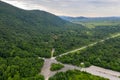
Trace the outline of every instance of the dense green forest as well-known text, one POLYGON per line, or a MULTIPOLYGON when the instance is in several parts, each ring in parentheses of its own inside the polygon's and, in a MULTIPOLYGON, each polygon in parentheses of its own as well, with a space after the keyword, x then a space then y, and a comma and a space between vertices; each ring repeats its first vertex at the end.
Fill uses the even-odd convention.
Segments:
MULTIPOLYGON (((83 29, 83 32, 85 28, 80 25, 75 25, 71 23, 67 22, 52 14, 42 11, 35 10, 31 11, 22 10, 12 6, 3 2, 0 2, 0 42, 4 44, 0 46, 3 48, 5 48, 6 51, 7 49, 7 52, 3 51, 0 51, 0 52, 4 54, 4 57, 6 54, 10 56, 14 56, 16 55, 20 56, 25 53, 26 55, 27 56, 28 56, 27 54, 33 54, 45 57, 50 57, 50 53, 53 47, 57 48, 57 46, 55 45, 59 44, 58 47, 61 47, 61 45, 59 42, 63 41, 62 40, 66 41, 65 38, 70 32, 72 29, 75 33, 75 30, 76 28, 73 27, 77 27, 77 29, 80 29, 80 33, 83 29), (11 52, 12 50, 13 54, 13 55, 8 54, 11 52), (58 42, 56 42, 58 38, 59 38, 58 42), (67 35, 62 35, 65 34, 67 35), (7 46, 9 47, 6 47, 7 46)), ((56 51, 58 50, 60 49, 56 49, 56 51)), ((59 51, 63 51, 65 50, 61 50, 59 51)), ((68 45, 64 46, 67 47, 67 46, 68 45)))
POLYGON ((88 47, 87 49, 81 51, 75 52, 77 53, 73 53, 60 57, 58 57, 57 60, 62 62, 65 63, 71 64, 75 65, 80 66, 80 63, 84 63, 86 67, 91 66, 89 65, 94 65, 102 67, 109 69, 115 70, 120 72, 120 37, 112 39, 108 40, 104 41, 106 42, 99 43, 96 45, 92 47, 88 47))
MULTIPOLYGON (((94 28, 88 28, 79 24, 70 23, 70 22, 63 20, 57 16, 54 15, 50 13, 44 11, 34 10, 23 10, 10 5, 6 3, 0 1, 0 80, 44 80, 43 76, 39 74, 44 62, 42 59, 38 59, 39 55, 41 57, 45 57, 49 58, 52 48, 55 48, 55 52, 54 56, 61 54, 72 49, 74 49, 88 44, 107 37, 113 34, 120 32, 120 25, 103 26, 97 26, 94 28)), ((70 55, 73 57, 72 59, 74 62, 73 55, 70 55)), ((92 62, 89 63, 92 64, 92 62)), ((117 69, 116 67, 117 71, 119 68, 117 69)), ((77 59, 80 57, 76 58, 77 59)), ((86 61, 88 64, 87 60, 86 61)))
POLYGON ((44 77, 41 75, 39 73, 43 65, 43 62, 45 62, 41 59, 40 59, 33 57, 25 58, 21 58, 17 56, 15 57, 10 57, 4 58, 0 57, 0 80, 44 80, 44 77))
POLYGON ((50 57, 50 53, 53 47, 54 49, 55 47, 55 52, 54 56, 63 53, 72 49, 74 49, 90 43, 100 39, 104 38, 109 35, 120 31, 120 25, 107 27, 108 26, 98 26, 93 29, 90 29, 78 24, 74 24, 61 19, 58 17, 50 13, 44 12, 46 11, 32 10, 29 11, 25 10, 19 9, 3 2, 0 2, 0 43, 3 43, 1 44, 0 45, 2 50, 0 50, 4 57, 8 56, 12 57, 17 56, 21 57, 23 53, 26 58, 26 56, 30 56, 29 54, 33 55, 31 56, 35 56, 37 55, 43 57, 50 57))
POLYGON ((52 71, 56 71, 61 69, 64 68, 64 65, 63 65, 59 63, 52 63, 51 66, 50 70, 52 71))
POLYGON ((56 74, 52 77, 49 78, 49 80, 109 80, 101 77, 95 76, 85 72, 83 72, 76 70, 69 70, 65 72, 60 72, 56 74))

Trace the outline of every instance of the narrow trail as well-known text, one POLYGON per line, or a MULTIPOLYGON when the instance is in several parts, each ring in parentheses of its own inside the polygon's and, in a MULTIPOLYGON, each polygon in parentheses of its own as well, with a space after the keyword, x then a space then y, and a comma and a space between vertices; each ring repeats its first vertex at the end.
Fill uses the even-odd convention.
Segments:
MULTIPOLYGON (((120 72, 110 70, 95 66, 91 66, 87 68, 83 68, 71 65, 61 63, 61 64, 65 65, 63 66, 65 67, 58 71, 50 71, 50 67, 52 63, 59 63, 61 62, 56 61, 55 59, 56 57, 60 57, 64 55, 66 55, 70 53, 76 52, 77 51, 82 50, 86 48, 91 47, 95 45, 100 42, 103 42, 112 38, 114 38, 120 36, 120 33, 117 34, 110 37, 107 37, 106 39, 98 41, 99 42, 95 42, 86 46, 84 46, 80 48, 67 52, 55 57, 53 57, 55 49, 52 49, 51 56, 51 58, 49 59, 43 58, 41 59, 44 59, 45 63, 44 61, 44 65, 41 71, 41 74, 44 75, 45 79, 46 80, 50 79, 48 78, 54 75, 58 72, 64 72, 68 70, 71 70, 76 69, 81 71, 85 71, 94 75, 95 75, 107 78, 111 80, 120 80, 119 75, 120 77, 120 72)), ((39 58, 41 58, 40 56, 39 58)))

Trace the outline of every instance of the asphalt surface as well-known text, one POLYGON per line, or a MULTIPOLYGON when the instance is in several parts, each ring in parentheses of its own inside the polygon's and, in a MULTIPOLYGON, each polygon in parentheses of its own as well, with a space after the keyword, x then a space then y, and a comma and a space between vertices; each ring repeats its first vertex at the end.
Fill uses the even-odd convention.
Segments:
MULTIPOLYGON (((50 79, 48 78, 54 75, 58 72, 64 72, 68 70, 71 70, 76 69, 81 71, 85 71, 94 75, 95 75, 107 78, 111 80, 120 80, 119 75, 120 77, 120 72, 118 72, 110 70, 95 66, 91 66, 87 68, 83 68, 71 65, 65 64, 63 64, 64 66, 65 67, 58 71, 50 71, 50 67, 52 63, 61 63, 57 61, 56 62, 55 58, 58 57, 57 55, 56 57, 52 57, 49 59, 41 58, 43 59, 44 59, 45 63, 44 61, 44 65, 41 71, 41 74, 44 75, 45 79, 46 80, 50 79)), ((95 45, 99 42, 103 42, 106 40, 108 40, 112 38, 114 38, 120 36, 120 32, 119 34, 114 35, 110 37, 105 38, 107 39, 101 40, 97 42, 95 42, 86 46, 84 46, 80 48, 67 52, 60 55, 59 56, 59 57, 64 56, 62 55, 67 55, 67 54, 82 50, 84 49, 95 45)), ((52 49, 52 56, 54 54, 52 49)), ((40 58, 42 57, 38 57, 40 58)))

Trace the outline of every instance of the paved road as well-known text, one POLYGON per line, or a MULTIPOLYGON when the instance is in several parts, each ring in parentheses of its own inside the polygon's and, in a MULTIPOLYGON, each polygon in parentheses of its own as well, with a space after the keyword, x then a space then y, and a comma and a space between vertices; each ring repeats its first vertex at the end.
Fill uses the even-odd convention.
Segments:
POLYGON ((95 75, 107 78, 111 80, 120 80, 119 75, 120 77, 120 72, 118 72, 106 69, 99 67, 95 66, 91 66, 88 68, 84 68, 83 70, 94 75, 95 75))
POLYGON ((50 79, 48 78, 54 75, 58 72, 64 72, 68 70, 72 70, 76 69, 81 71, 85 71, 94 75, 95 75, 107 78, 111 80, 120 80, 120 78, 117 78, 120 76, 120 72, 118 72, 110 70, 95 66, 91 66, 87 68, 81 68, 76 66, 65 64, 63 64, 64 66, 65 67, 58 71, 50 71, 50 67, 51 63, 61 63, 59 62, 58 62, 54 59, 50 58, 52 59, 45 59, 45 62, 41 72, 42 75, 44 75, 45 79, 46 80, 50 79))
POLYGON ((87 68, 81 68, 76 66, 70 65, 66 65, 65 63, 65 68, 62 69, 58 72, 62 72, 60 71, 64 72, 68 70, 71 70, 76 69, 81 71, 85 71, 94 75, 103 77, 107 78, 111 80, 120 80, 120 78, 117 78, 120 76, 120 72, 118 72, 106 69, 99 67, 95 66, 91 66, 87 68))
MULTIPOLYGON (((77 69, 78 70, 85 71, 94 75, 95 75, 107 78, 111 80, 120 80, 120 78, 117 77, 120 76, 120 72, 118 72, 110 70, 95 66, 92 66, 88 68, 82 68, 82 69, 79 67, 71 65, 65 64, 62 65, 66 66, 62 69, 58 71, 53 71, 55 72, 50 71, 50 65, 53 63, 61 63, 55 60, 56 57, 53 57, 49 59, 41 58, 44 59, 45 60, 44 65, 42 69, 41 74, 44 75, 45 79, 46 80, 50 79, 48 78, 50 77, 54 75, 55 75, 55 73, 63 71, 61 72, 64 72, 68 70, 77 69)), ((97 44, 99 42, 105 42, 103 41, 107 40, 111 38, 114 38, 120 36, 120 32, 119 34, 114 35, 103 40, 101 40, 97 42, 95 42, 86 46, 80 47, 82 48, 77 49, 64 53, 58 56, 60 57, 64 55, 68 55, 67 54, 81 50, 82 50, 91 46, 93 46, 97 44)), ((40 58, 42 57, 38 57, 40 58)), ((53 53, 52 54, 53 56, 53 53)))
POLYGON ((41 74, 44 75, 45 79, 46 80, 48 80, 49 77, 52 76, 52 72, 50 71, 50 67, 52 63, 56 63, 58 62, 54 59, 44 59, 44 65, 41 71, 41 74))

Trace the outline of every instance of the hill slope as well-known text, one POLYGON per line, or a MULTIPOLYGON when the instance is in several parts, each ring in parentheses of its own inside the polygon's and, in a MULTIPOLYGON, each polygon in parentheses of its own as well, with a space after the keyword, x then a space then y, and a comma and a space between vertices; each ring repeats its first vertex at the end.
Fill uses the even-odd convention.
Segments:
MULTIPOLYGON (((119 26, 113 26, 109 27, 109 28, 105 26, 97 27, 93 29, 89 29, 80 25, 81 24, 74 24, 67 21, 63 20, 57 16, 54 15, 50 13, 44 11, 34 10, 23 10, 10 5, 6 3, 0 1, 0 43, 0 52, 1 57, 11 57, 18 56, 20 57, 33 56, 50 57, 52 48, 55 48, 55 51, 54 56, 69 51, 69 50, 77 48, 95 41, 99 39, 101 39, 107 36, 112 33, 119 32, 119 26)), ((81 18, 84 19, 84 18, 85 17, 81 18)))
POLYGON ((43 11, 34 10, 32 11, 28 11, 17 8, 6 3, 0 1, 0 71, 1 77, 0 75, 0 80, 40 80, 44 80, 44 77, 38 74, 40 71, 43 65, 43 61, 44 62, 42 59, 38 59, 38 56, 49 57, 50 57, 50 53, 52 48, 53 48, 54 39, 55 34, 62 33, 72 27, 71 25, 75 25, 65 21, 54 15, 43 11))
POLYGON ((43 57, 50 57, 51 52, 52 48, 55 48, 55 52, 53 56, 61 54, 72 49, 74 49, 93 42, 97 40, 102 39, 111 34, 115 33, 120 32, 120 25, 107 27, 108 26, 99 26, 93 29, 90 29, 82 26, 78 24, 74 24, 61 19, 58 17, 50 13, 43 11, 35 10, 29 11, 20 9, 3 2, 0 1, 0 71, 1 77, 0 75, 0 80, 44 80, 44 76, 37 75, 40 71, 43 65, 43 60, 38 58, 38 56, 43 57))
POLYGON ((89 29, 78 24, 74 24, 66 21, 50 13, 44 11, 34 10, 23 10, 10 5, 3 2, 0 2, 0 40, 1 44, 0 45, 1 49, 0 52, 2 57, 11 57, 18 56, 20 57, 33 56, 50 57, 52 48, 55 48, 55 51, 54 56, 68 51, 90 43, 99 39, 101 39, 107 36, 111 33, 114 33, 119 31, 119 26, 104 27, 105 26, 99 27, 94 28, 96 29, 89 29))
MULTIPOLYGON (((47 25, 57 26, 64 25, 66 22, 58 17, 50 13, 43 11, 35 10, 31 10, 29 11, 20 9, 16 7, 10 5, 6 3, 0 1, 0 9, 1 13, 0 14, 4 16, 5 17, 9 18, 10 20, 13 20, 13 18, 25 23, 28 24, 36 25, 42 23, 46 23, 46 22, 48 23, 43 25, 49 26, 47 25), (11 18, 8 17, 12 17, 12 19, 11 18)), ((5 19, 7 18, 3 18, 5 19)))
POLYGON ((80 26, 82 25, 76 25, 66 21, 50 13, 43 11, 35 10, 31 10, 29 11, 20 9, 3 2, 0 1, 0 42, 3 44, 0 44, 2 50, 0 50, 1 54, 2 57, 13 56, 20 56, 20 57, 30 56, 30 54, 32 54, 46 57, 50 57, 50 53, 52 49, 56 44, 55 40, 57 40, 59 36, 65 35, 62 33, 65 33, 71 30, 78 29, 82 30, 85 28, 80 26), (3 49, 4 47, 4 51, 3 49), (24 53, 24 56, 23 55, 24 53))

